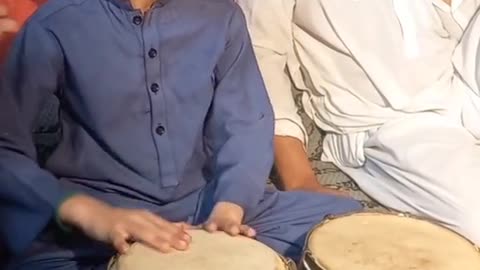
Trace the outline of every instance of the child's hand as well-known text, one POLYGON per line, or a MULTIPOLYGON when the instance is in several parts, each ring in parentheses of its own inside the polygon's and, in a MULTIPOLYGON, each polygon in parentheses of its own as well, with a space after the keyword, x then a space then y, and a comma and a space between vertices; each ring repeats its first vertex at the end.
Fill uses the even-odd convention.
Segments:
POLYGON ((244 210, 239 206, 233 203, 225 202, 218 202, 215 206, 207 222, 203 225, 204 229, 209 232, 222 231, 234 236, 241 234, 248 237, 254 237, 256 234, 255 230, 247 225, 241 224, 244 216, 244 210))
POLYGON ((143 210, 116 208, 110 206, 93 198, 81 195, 76 195, 63 203, 59 210, 60 221, 77 228, 93 239, 113 245, 118 252, 125 253, 129 247, 130 243, 134 241, 143 243, 161 252, 167 253, 173 250, 186 250, 191 242, 191 238, 187 231, 189 225, 170 222, 153 213, 143 210))
POLYGON ((12 33, 17 32, 19 28, 16 22, 13 20, 7 17, 8 13, 7 9, 4 5, 0 5, 0 41, 5 33, 12 33))

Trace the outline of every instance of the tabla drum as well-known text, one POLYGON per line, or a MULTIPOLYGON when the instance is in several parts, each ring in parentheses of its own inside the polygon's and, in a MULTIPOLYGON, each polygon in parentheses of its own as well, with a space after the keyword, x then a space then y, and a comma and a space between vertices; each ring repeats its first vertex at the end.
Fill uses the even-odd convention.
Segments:
POLYGON ((126 254, 117 256, 111 260, 109 270, 163 270, 167 269, 178 270, 291 270, 296 268, 292 262, 281 257, 268 247, 255 240, 240 236, 232 237, 224 233, 211 233, 201 230, 191 230, 192 241, 187 251, 177 251, 165 254, 156 251, 144 245, 135 242, 130 248, 126 254))
POLYGON ((310 233, 307 239, 302 266, 303 270, 480 270, 480 254, 478 249, 470 242, 458 234, 431 221, 404 214, 356 213, 338 217, 329 218, 314 228, 310 233))

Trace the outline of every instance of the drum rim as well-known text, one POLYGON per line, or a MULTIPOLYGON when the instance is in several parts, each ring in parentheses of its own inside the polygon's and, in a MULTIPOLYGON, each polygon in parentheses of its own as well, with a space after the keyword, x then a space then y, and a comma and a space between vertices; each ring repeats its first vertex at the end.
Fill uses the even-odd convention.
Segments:
MULTIPOLYGON (((293 260, 278 253, 273 249, 267 245, 264 244, 255 239, 252 239, 253 240, 261 245, 266 248, 274 254, 277 262, 284 267, 284 270, 298 270, 297 266, 293 260)), ((121 254, 117 251, 110 259, 107 268, 109 270, 118 270, 118 265, 120 261, 126 254, 121 254)), ((141 245, 150 248, 149 246, 139 242, 135 242, 131 243, 130 248, 141 245)), ((247 239, 251 239, 251 238, 245 236, 241 236, 247 239)), ((227 235, 229 234, 225 233, 223 233, 227 235)))
POLYGON ((305 257, 309 256, 311 260, 312 260, 322 269, 328 270, 324 265, 319 262, 318 258, 314 257, 312 253, 308 247, 308 245, 313 233, 318 229, 333 220, 345 217, 353 216, 359 214, 364 214, 383 215, 414 219, 431 223, 449 231, 460 237, 470 244, 475 251, 480 254, 480 247, 475 244, 470 240, 456 231, 443 225, 438 221, 432 218, 424 217, 420 216, 407 212, 402 212, 394 210, 390 210, 387 212, 380 212, 372 210, 367 210, 363 211, 357 211, 336 215, 328 215, 319 223, 313 227, 308 233, 305 239, 303 261, 305 261, 305 257))
POLYGON ((279 259, 283 265, 285 270, 297 270, 297 267, 295 263, 291 258, 282 256, 281 254, 277 254, 279 259))

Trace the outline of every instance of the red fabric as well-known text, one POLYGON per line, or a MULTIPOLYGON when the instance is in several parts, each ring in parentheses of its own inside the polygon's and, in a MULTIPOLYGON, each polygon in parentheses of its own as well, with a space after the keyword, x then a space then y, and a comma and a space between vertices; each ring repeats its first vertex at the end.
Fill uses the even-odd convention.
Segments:
MULTIPOLYGON (((8 17, 14 19, 21 26, 30 16, 33 12, 37 9, 38 5, 46 1, 47 0, 0 0, 0 5, 3 5, 7 7, 9 13, 8 17)), ((14 38, 14 34, 5 34, 0 41, 0 62, 3 62, 9 48, 14 38)))

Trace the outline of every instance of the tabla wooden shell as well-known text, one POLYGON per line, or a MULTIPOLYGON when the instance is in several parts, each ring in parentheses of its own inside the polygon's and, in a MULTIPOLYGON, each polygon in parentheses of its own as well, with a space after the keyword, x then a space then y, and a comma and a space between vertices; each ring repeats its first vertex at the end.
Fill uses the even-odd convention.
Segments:
POLYGON ((327 219, 312 230, 307 238, 302 268, 306 270, 480 270, 480 250, 470 242, 455 232, 426 219, 415 217, 407 214, 362 212, 327 219))
POLYGON ((192 243, 187 251, 177 251, 165 254, 160 253, 144 245, 137 243, 133 244, 125 255, 117 256, 113 258, 110 264, 109 270, 164 270, 166 269, 183 270, 291 270, 295 269, 293 264, 288 260, 282 258, 268 247, 255 240, 240 236, 236 237, 232 237, 222 233, 215 233, 211 234, 201 230, 193 230, 189 232, 192 236, 192 243))

